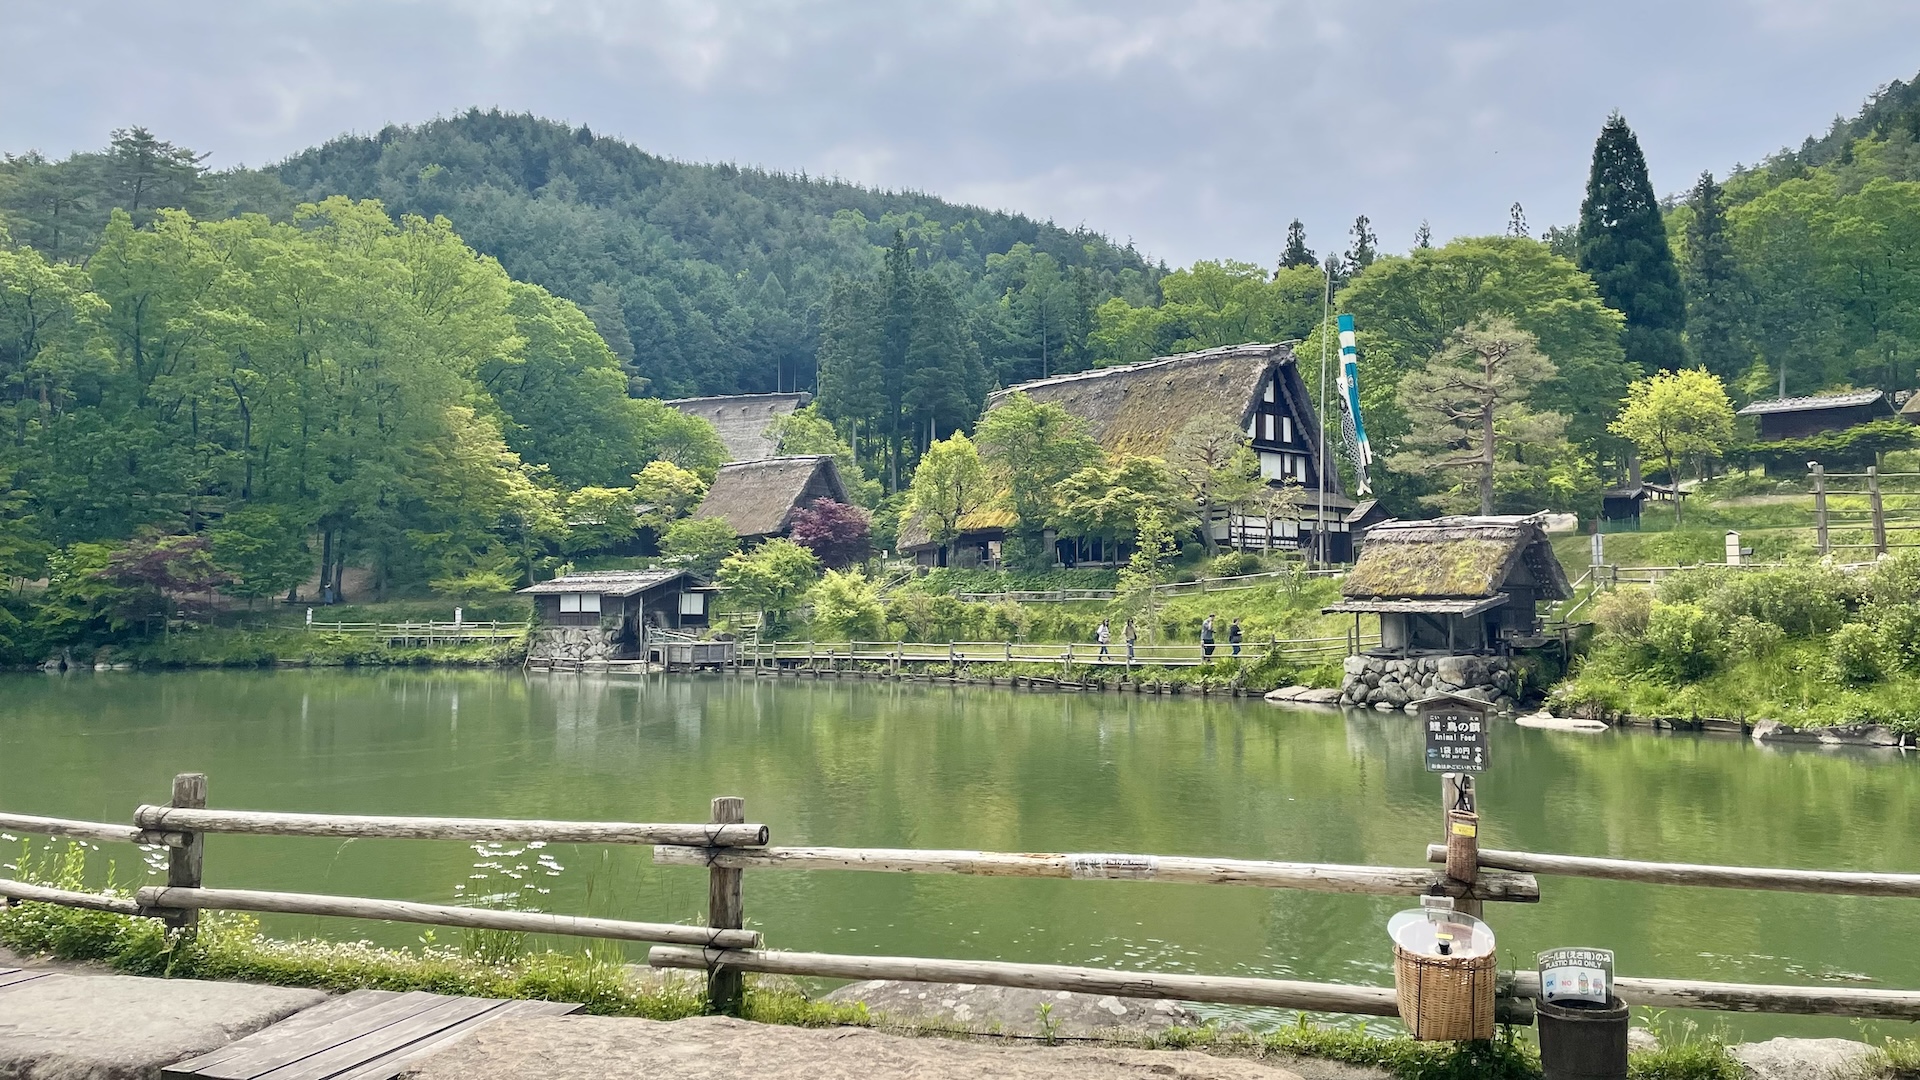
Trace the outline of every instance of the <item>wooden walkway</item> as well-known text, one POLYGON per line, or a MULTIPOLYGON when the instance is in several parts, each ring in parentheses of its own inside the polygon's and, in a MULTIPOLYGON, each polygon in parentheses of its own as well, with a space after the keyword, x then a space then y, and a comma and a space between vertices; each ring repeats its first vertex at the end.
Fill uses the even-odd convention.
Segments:
POLYGON ((55 973, 49 970, 31 970, 0 968, 0 990, 22 984, 55 973))
POLYGON ((497 1019, 568 1015, 585 1006, 567 1003, 451 997, 421 992, 359 990, 338 997, 204 1055, 162 1069, 161 1080, 388 1080, 409 1067, 411 1061, 497 1019))

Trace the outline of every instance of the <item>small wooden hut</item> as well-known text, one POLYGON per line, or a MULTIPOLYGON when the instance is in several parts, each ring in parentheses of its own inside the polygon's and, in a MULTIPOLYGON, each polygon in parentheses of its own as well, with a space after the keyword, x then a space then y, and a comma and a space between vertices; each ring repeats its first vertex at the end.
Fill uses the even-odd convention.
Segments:
POLYGON ((895 546, 897 553, 912 558, 918 566, 931 568, 948 566, 968 568, 979 567, 997 568, 1000 564, 1002 546, 1015 519, 1012 512, 998 509, 983 509, 963 515, 958 520, 958 535, 944 544, 934 542, 926 522, 917 514, 901 522, 895 546))
POLYGON ((644 656, 648 630, 694 631, 709 626, 712 588, 699 584, 688 571, 675 569, 590 572, 566 575, 519 590, 534 598, 538 624, 552 636, 574 645, 586 643, 594 653, 588 659, 630 659, 644 656), (582 629, 593 632, 583 636, 564 632, 582 629))
POLYGON ((686 414, 707 420, 714 426, 732 461, 749 461, 776 456, 779 447, 770 427, 778 420, 811 402, 811 393, 786 393, 716 396, 668 400, 666 404, 686 414))
POLYGON ((1738 410, 1737 415, 1753 417, 1758 437, 1763 442, 1802 438, 1829 432, 1844 430, 1873 421, 1892 418, 1898 415, 1884 391, 1875 389, 1829 394, 1756 401, 1738 410))
POLYGON ((1466 655, 1503 652, 1538 635, 1538 602, 1567 599, 1573 592, 1537 516, 1451 517, 1428 521, 1390 521, 1375 525, 1367 533, 1363 552, 1342 585, 1343 601, 1323 609, 1329 613, 1375 614, 1380 617, 1382 654, 1402 656, 1419 653, 1466 655))
POLYGON ((691 515, 696 519, 718 518, 727 522, 744 542, 753 543, 788 534, 794 513, 824 499, 845 503, 849 500, 833 459, 825 454, 763 458, 726 464, 718 472, 701 505, 691 515))

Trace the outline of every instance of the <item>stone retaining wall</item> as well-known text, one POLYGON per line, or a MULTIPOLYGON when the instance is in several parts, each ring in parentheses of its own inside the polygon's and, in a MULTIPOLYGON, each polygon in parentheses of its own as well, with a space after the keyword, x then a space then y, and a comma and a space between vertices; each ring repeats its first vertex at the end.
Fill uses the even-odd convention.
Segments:
POLYGON ((574 661, 617 659, 620 650, 618 629, 595 627, 563 627, 539 627, 532 632, 529 644, 529 659, 565 660, 574 661))
POLYGON ((1498 656, 1454 655, 1391 657, 1364 654, 1347 658, 1340 699, 1341 705, 1400 709, 1432 694, 1451 693, 1486 701, 1498 709, 1513 708, 1514 675, 1510 659, 1498 656))

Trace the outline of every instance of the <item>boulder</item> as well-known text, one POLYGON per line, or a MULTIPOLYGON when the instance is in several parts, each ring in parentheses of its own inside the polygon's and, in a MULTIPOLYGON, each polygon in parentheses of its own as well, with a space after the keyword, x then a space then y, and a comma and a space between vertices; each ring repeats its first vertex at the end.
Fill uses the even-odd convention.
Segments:
POLYGON ((1550 713, 1543 711, 1538 713, 1520 716, 1515 720, 1519 726, 1549 730, 1589 733, 1608 731, 1608 725, 1601 721, 1592 719, 1555 717, 1550 713))
POLYGON ((1299 693, 1306 691, 1308 687, 1301 685, 1294 685, 1273 689, 1264 695, 1265 700, 1272 702, 1287 702, 1295 700, 1299 693))
POLYGON ((1335 705, 1339 703, 1341 698, 1341 691, 1330 688, 1314 688, 1307 690, 1296 699, 1301 703, 1328 705, 1335 705))
POLYGON ((1825 728, 1796 728, 1774 720, 1760 720, 1753 725, 1752 738, 1757 742, 1794 743, 1812 743, 1828 745, 1854 745, 1884 747, 1899 747, 1902 743, 1902 735, 1882 725, 1873 724, 1843 725, 1825 728))
POLYGON ((1874 1056, 1874 1049, 1867 1044, 1844 1039, 1795 1039, 1782 1037, 1758 1043, 1739 1044, 1729 1048, 1730 1054, 1743 1065, 1754 1080, 1844 1080, 1867 1075, 1874 1056))
POLYGON ((1368 657, 1354 655, 1346 658, 1343 662, 1344 673, 1349 676, 1359 675, 1365 671, 1368 666, 1368 657))

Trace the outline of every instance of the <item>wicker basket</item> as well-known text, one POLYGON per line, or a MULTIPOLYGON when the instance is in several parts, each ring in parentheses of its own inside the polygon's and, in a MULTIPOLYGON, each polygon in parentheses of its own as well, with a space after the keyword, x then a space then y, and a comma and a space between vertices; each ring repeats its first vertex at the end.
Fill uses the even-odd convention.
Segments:
POLYGON ((1395 944, 1395 985, 1399 1015, 1415 1039, 1430 1041, 1491 1039, 1494 1033, 1496 957, 1492 951, 1472 958, 1418 955, 1395 944))

